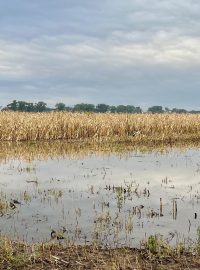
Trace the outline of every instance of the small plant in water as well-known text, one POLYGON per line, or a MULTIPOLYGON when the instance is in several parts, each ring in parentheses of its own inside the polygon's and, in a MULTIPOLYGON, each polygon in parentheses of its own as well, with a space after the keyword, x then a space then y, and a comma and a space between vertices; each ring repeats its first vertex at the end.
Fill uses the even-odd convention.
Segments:
POLYGON ((158 244, 157 237, 152 235, 150 236, 149 237, 146 243, 146 245, 147 250, 148 250, 152 253, 156 253, 157 251, 158 244))
POLYGON ((0 199, 0 214, 3 215, 6 213, 9 208, 9 205, 7 201, 3 199, 0 199))

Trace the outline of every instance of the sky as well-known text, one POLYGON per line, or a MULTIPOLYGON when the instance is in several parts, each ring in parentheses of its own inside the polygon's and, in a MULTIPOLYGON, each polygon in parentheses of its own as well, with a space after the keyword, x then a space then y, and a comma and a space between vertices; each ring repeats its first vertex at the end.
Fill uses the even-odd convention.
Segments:
POLYGON ((0 0, 0 105, 4 106, 14 100, 24 100, 32 102, 45 101, 49 106, 53 106, 58 102, 63 102, 69 106, 82 102, 95 104, 104 103, 112 105, 129 104, 146 108, 155 105, 160 105, 172 108, 200 109, 200 0, 103 0, 99 1, 89 0, 0 0))

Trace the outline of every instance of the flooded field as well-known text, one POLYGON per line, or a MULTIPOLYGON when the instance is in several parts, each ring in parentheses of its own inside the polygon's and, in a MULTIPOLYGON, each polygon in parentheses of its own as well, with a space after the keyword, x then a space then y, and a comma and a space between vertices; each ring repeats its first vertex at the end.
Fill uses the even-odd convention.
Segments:
POLYGON ((152 235, 158 234, 170 243, 196 241, 200 214, 199 206, 200 200, 200 151, 189 149, 181 152, 177 148, 166 152, 153 151, 149 152, 132 151, 127 153, 105 153, 87 152, 87 155, 64 155, 48 156, 44 159, 39 158, 26 161, 22 159, 10 156, 5 159, 1 158, 0 169, 0 228, 2 234, 6 234, 15 239, 22 239, 30 242, 53 241, 70 242, 84 244, 96 243, 108 246, 141 246, 143 240, 152 235))

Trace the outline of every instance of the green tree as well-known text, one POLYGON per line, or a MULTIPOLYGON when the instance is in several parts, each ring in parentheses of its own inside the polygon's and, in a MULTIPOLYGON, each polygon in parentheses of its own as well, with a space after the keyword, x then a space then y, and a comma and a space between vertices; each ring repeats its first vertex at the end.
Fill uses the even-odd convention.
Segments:
POLYGON ((80 103, 82 104, 77 104, 75 105, 73 110, 79 112, 94 112, 95 110, 95 106, 94 104, 80 103))
POLYGON ((15 100, 13 100, 13 102, 7 105, 6 108, 13 111, 17 111, 18 107, 17 101, 15 100))
POLYGON ((108 111, 109 109, 109 105, 103 104, 98 104, 96 107, 96 111, 102 113, 104 113, 108 111))
POLYGON ((47 111, 47 104, 45 102, 39 101, 39 102, 35 104, 35 110, 38 112, 42 112, 47 111))
POLYGON ((109 106, 109 110, 111 113, 115 113, 117 110, 116 106, 109 106))
POLYGON ((73 110, 73 108, 69 106, 67 106, 66 108, 65 106, 65 111, 70 112, 74 111, 73 110))
POLYGON ((127 112, 127 109, 125 105, 118 105, 116 108, 116 112, 120 113, 124 113, 127 112))
POLYGON ((65 111, 66 107, 64 103, 60 102, 61 103, 57 103, 55 106, 56 110, 61 111, 65 111))
POLYGON ((22 101, 18 101, 18 111, 22 112, 26 112, 27 104, 26 102, 22 101))
POLYGON ((33 103, 27 103, 26 106, 26 111, 29 112, 34 112, 35 111, 35 107, 33 103))
POLYGON ((155 113, 163 113, 164 111, 162 107, 163 106, 153 106, 149 108, 148 107, 148 112, 155 113))
POLYGON ((131 105, 127 105, 126 108, 126 112, 129 113, 135 113, 136 109, 135 106, 131 105))
POLYGON ((135 113, 142 113, 142 109, 139 107, 135 107, 135 113))
POLYGON ((183 113, 187 113, 187 110, 183 109, 180 109, 174 108, 170 111, 173 113, 179 113, 179 114, 183 113))

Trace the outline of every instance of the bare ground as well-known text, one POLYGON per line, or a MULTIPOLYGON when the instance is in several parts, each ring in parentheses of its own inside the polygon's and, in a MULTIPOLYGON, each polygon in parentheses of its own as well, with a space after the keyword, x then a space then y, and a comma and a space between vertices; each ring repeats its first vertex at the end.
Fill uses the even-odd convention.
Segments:
POLYGON ((153 254, 146 250, 140 250, 128 248, 112 249, 114 250, 103 249, 92 246, 75 246, 73 245, 69 247, 57 246, 54 245, 50 246, 41 245, 37 250, 33 249, 33 247, 21 247, 14 248, 11 254, 1 254, 0 261, 0 269, 27 269, 36 270, 43 269, 47 270, 70 269, 96 269, 124 270, 144 270, 148 269, 163 270, 195 270, 200 269, 200 256, 197 254, 186 253, 179 254, 175 252, 168 254, 153 254))

